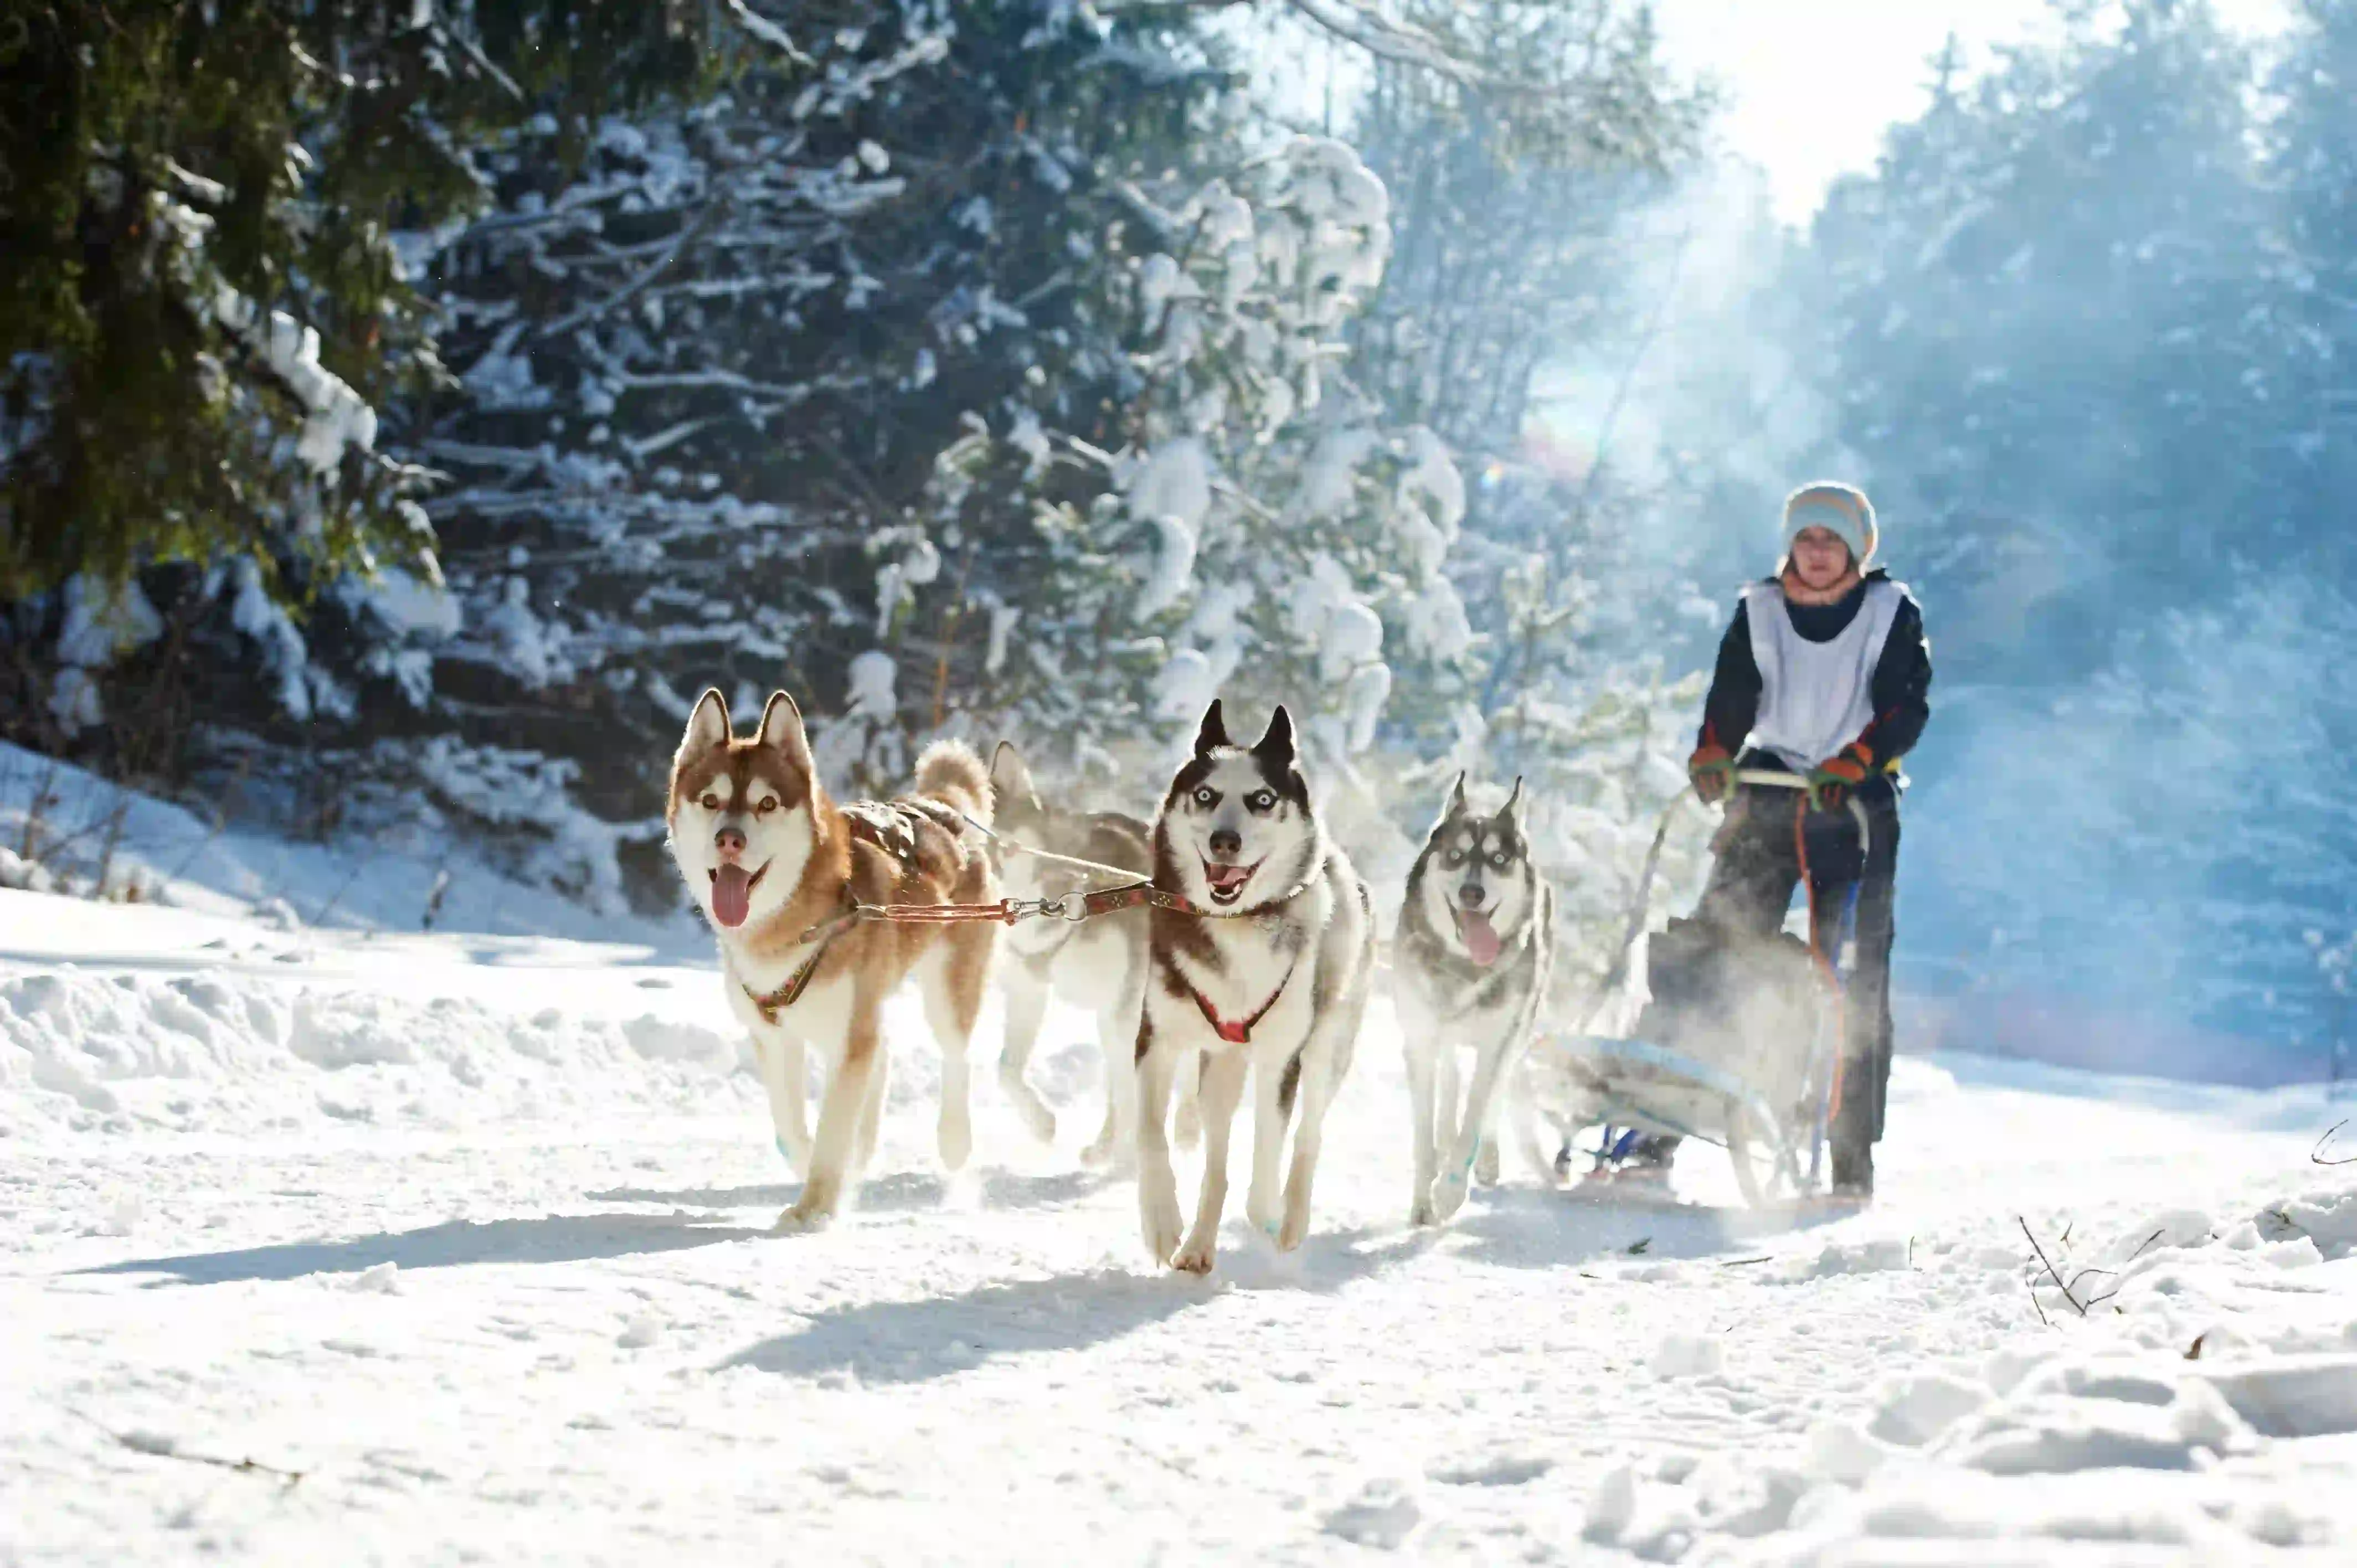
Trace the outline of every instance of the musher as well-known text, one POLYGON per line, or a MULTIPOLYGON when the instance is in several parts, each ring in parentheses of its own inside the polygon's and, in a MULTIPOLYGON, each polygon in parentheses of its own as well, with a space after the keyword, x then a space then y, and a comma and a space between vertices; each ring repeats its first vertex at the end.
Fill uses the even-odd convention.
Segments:
MULTIPOLYGON (((1801 775, 1806 782, 1806 838, 1798 842, 1788 792, 1744 788, 1716 843, 1717 860, 1694 917, 1739 938, 1766 939, 1782 926, 1808 853, 1809 892, 1828 944, 1851 881, 1857 881, 1855 969, 1848 982, 1840 1093, 1829 1135, 1835 1195, 1862 1200, 1873 1192, 1873 1145, 1881 1139, 1893 1042, 1889 988, 1903 757, 1918 741, 1928 721, 1932 669, 1920 607, 1904 587, 1872 564, 1879 542, 1877 519, 1866 494, 1850 485, 1820 481, 1793 491, 1783 509, 1784 557, 1775 575, 1747 587, 1721 644, 1689 775, 1706 804, 1728 799, 1738 770, 1770 769, 1801 775), (1867 808, 1871 850, 1861 869, 1846 804, 1853 798, 1867 808)), ((1641 1142, 1610 1179, 1664 1187, 1678 1139, 1664 1136, 1641 1142)))

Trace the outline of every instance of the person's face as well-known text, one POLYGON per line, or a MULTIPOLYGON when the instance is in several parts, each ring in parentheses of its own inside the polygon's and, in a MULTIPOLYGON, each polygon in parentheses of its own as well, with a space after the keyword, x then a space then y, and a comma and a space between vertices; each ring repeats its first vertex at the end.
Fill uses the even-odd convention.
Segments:
POLYGON ((1819 591, 1833 586, 1847 574, 1851 564, 1850 549, 1841 537, 1826 528, 1813 526, 1802 530, 1792 541, 1791 554, 1794 571, 1804 585, 1819 591))

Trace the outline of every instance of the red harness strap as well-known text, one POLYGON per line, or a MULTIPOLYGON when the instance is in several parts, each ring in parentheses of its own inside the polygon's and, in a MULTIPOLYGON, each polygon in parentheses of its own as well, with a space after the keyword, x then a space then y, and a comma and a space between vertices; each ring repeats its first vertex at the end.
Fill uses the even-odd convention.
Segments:
POLYGON ((1178 913, 1203 916, 1219 912, 1204 910, 1181 895, 1167 892, 1145 881, 1081 895, 1082 906, 1087 918, 1147 906, 1178 913))
POLYGON ((1202 1015, 1222 1040, 1231 1044, 1249 1044, 1251 1028, 1259 1023, 1276 1004, 1289 982, 1293 969, 1289 967, 1276 988, 1261 1006, 1243 1021, 1223 1020, 1202 993, 1182 979, 1202 1015))

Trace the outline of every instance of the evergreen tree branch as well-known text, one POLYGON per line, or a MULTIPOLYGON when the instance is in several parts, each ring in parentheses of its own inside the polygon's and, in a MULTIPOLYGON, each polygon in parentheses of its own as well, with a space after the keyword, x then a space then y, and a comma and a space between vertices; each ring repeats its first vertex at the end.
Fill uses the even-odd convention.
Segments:
POLYGON ((688 224, 683 227, 665 249, 626 283, 600 299, 584 305, 556 319, 538 327, 533 334, 535 338, 556 337, 605 316, 631 301, 669 273, 685 252, 711 229, 731 204, 725 196, 716 196, 704 204, 688 224))
POLYGON ((748 37, 798 67, 812 68, 816 62, 795 45, 784 28, 756 13, 742 0, 723 0, 724 7, 748 37))

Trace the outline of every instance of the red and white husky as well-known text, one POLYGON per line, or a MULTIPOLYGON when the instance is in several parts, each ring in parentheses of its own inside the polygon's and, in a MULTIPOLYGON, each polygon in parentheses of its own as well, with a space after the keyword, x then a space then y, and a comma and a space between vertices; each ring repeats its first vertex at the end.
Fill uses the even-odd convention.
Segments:
POLYGON ((996 927, 987 922, 931 925, 877 922, 834 924, 853 905, 983 903, 997 897, 984 842, 958 815, 990 823, 993 795, 985 764, 961 743, 936 744, 919 759, 913 795, 880 802, 833 803, 818 779, 800 711, 782 691, 770 696, 754 736, 736 738, 724 698, 714 689, 698 700, 674 759, 666 814, 672 854, 716 933, 726 995, 755 1040, 780 1144, 804 1177, 801 1198, 780 1218, 780 1230, 821 1227, 836 1214, 849 1183, 871 1160, 886 1097, 888 1063, 879 1019, 884 999, 912 976, 942 1055, 939 1149, 945 1165, 957 1170, 971 1153, 967 1047, 987 984, 996 927), (814 1139, 805 1124, 806 1055, 816 1053, 827 1077, 814 1139))

